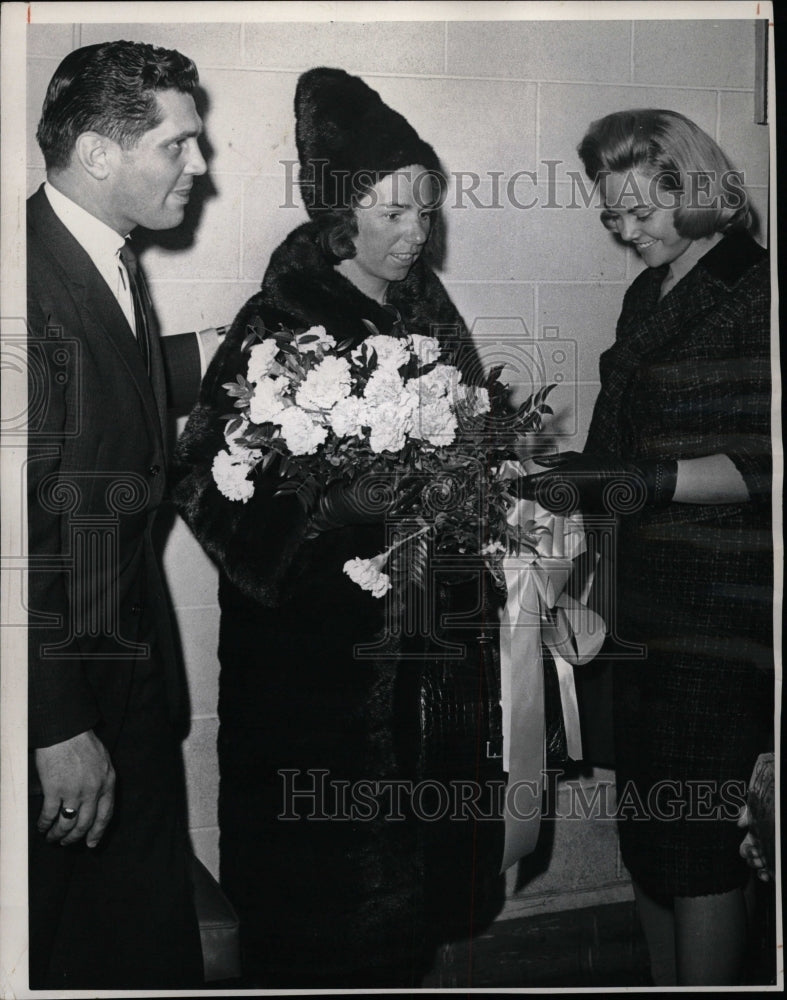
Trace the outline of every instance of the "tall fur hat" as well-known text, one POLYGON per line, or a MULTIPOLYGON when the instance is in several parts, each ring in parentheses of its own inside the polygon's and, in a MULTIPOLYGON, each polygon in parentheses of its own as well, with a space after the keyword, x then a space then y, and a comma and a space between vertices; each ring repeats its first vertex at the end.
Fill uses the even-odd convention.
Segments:
POLYGON ((331 209, 350 207, 354 196, 369 190, 384 176, 409 165, 418 164, 442 178, 440 162, 433 148, 422 140, 403 116, 386 105, 377 93, 359 78, 339 69, 319 67, 305 72, 299 79, 295 94, 296 141, 300 163, 300 185, 303 201, 311 218, 331 209))

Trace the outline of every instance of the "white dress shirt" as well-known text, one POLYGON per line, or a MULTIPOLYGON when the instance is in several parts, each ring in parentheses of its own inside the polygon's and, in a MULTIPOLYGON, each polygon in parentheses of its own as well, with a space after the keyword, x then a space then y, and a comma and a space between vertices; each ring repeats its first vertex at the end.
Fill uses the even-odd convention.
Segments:
MULTIPOLYGON (((55 214, 88 254, 122 309, 132 331, 136 335, 135 316, 129 281, 125 266, 119 258, 119 252, 126 242, 125 238, 45 181, 44 191, 55 214)), ((208 364, 218 347, 219 335, 215 327, 199 331, 196 335, 200 361, 201 375, 205 373, 208 364)))
POLYGON ((122 309, 132 331, 136 331, 134 309, 128 276, 125 268, 118 255, 125 242, 124 237, 59 191, 46 180, 44 187, 45 193, 53 210, 58 218, 84 249, 105 281, 122 309))

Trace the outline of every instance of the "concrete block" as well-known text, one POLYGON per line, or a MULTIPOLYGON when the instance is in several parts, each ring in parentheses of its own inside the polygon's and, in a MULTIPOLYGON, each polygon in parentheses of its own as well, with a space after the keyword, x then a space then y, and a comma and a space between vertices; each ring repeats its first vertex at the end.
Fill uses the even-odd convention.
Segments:
POLYGON ((203 85, 209 102, 204 115, 206 141, 211 145, 211 171, 250 174, 280 174, 282 169, 279 164, 281 160, 297 160, 294 136, 295 125, 293 104, 297 75, 293 73, 258 72, 222 69, 213 69, 203 73, 203 85))
POLYGON ((154 278, 149 281, 151 295, 163 336, 189 331, 230 324, 247 299, 258 290, 258 282, 227 281, 221 282, 178 280, 158 280, 154 278))
POLYGON ((61 59, 74 47, 74 25, 69 23, 57 24, 35 24, 35 13, 33 13, 31 22, 28 27, 26 36, 28 57, 39 56, 61 59))
POLYGON ((284 178, 264 177, 245 179, 243 189, 243 220, 242 241, 243 257, 241 270, 244 280, 261 282, 272 252, 292 230, 308 219, 297 192, 285 191, 284 178))
POLYGON ((169 49, 175 49, 193 60, 201 72, 206 66, 237 66, 240 56, 240 24, 208 21, 202 23, 135 23, 83 24, 81 28, 81 46, 116 39, 144 42, 169 49))
MULTIPOLYGON (((28 167, 44 169, 44 159, 36 140, 36 133, 42 110, 43 103, 49 82, 61 59, 39 58, 33 58, 28 60, 26 71, 27 77, 26 122, 26 154, 28 167)), ((63 51, 63 55, 67 54, 68 48, 63 51)))
POLYGON ((520 79, 575 80, 606 82, 629 80, 630 60, 630 23, 626 21, 567 21, 531 21, 449 22, 447 28, 447 73, 479 77, 511 77, 520 79))
POLYGON ((754 81, 755 32, 753 20, 670 20, 634 22, 633 64, 634 68, 633 82, 671 86, 751 88, 754 81))
POLYGON ((450 212, 448 218, 448 251, 445 277, 447 281, 485 280, 543 281, 560 280, 623 280, 625 276, 625 251, 609 239, 599 238, 593 213, 567 204, 568 190, 551 192, 546 185, 520 187, 515 194, 519 208, 507 200, 502 211, 475 207, 450 212))
POLYGON ((240 246, 241 180, 238 176, 212 175, 198 179, 183 224, 176 229, 142 234, 141 238, 151 242, 143 257, 146 271, 152 278, 173 279, 235 279, 239 277, 240 246))
POLYGON ((433 146, 446 170, 476 173, 483 177, 490 171, 501 171, 507 176, 520 169, 533 167, 535 159, 536 85, 509 81, 380 77, 364 77, 388 104, 407 117, 420 136, 433 146))
POLYGON ((218 653, 219 613, 217 606, 200 608, 176 608, 175 615, 187 674, 191 712, 195 716, 207 716, 216 714, 218 701, 219 669, 218 653))
POLYGON ((188 802, 188 819, 190 828, 216 827, 217 823, 218 779, 218 762, 216 746, 218 727, 218 720, 214 718, 198 718, 192 720, 191 730, 183 746, 188 802))
POLYGON ((445 25, 441 22, 376 21, 360 22, 307 22, 249 23, 244 26, 243 65, 261 68, 285 68, 302 72, 314 66, 327 66, 341 68, 355 74, 374 72, 417 74, 434 74, 443 72, 445 25))
POLYGON ((753 123, 754 97, 752 92, 721 92, 720 97, 720 109, 718 142, 734 166, 743 171, 745 186, 767 185, 769 176, 769 126, 753 123))
POLYGON ((548 160, 559 160, 554 176, 559 180, 567 180, 566 170, 577 171, 584 177, 584 171, 576 151, 591 122, 613 112, 636 107, 651 107, 672 109, 686 115, 711 134, 715 134, 716 112, 716 94, 710 90, 682 90, 677 87, 663 87, 587 86, 548 83, 542 85, 539 116, 540 124, 539 162, 540 170, 547 170, 541 164, 548 160))
POLYGON ((219 876, 219 830, 216 826, 189 830, 190 837, 195 855, 206 867, 217 880, 219 876))

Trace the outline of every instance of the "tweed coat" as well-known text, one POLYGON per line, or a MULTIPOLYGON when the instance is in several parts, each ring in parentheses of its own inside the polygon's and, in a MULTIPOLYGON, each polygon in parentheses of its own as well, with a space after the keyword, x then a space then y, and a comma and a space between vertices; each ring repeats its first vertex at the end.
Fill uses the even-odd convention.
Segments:
POLYGON ((746 870, 737 853, 739 834, 732 819, 734 803, 722 808, 724 798, 739 801, 755 757, 768 747, 773 658, 771 631, 772 589, 770 398, 770 275, 767 253, 744 232, 728 233, 661 301, 658 294, 667 266, 643 271, 626 294, 614 344, 601 358, 601 387, 585 449, 592 453, 610 453, 624 459, 687 459, 720 453, 728 454, 743 477, 751 498, 748 503, 703 505, 672 503, 663 508, 647 508, 620 519, 616 541, 617 604, 611 615, 621 640, 642 644, 646 651, 616 665, 614 692, 617 775, 620 795, 633 782, 642 798, 663 779, 680 782, 679 797, 687 817, 691 811, 687 782, 712 782, 714 801, 723 813, 716 822, 661 818, 649 809, 651 822, 620 822, 624 860, 637 880, 656 891, 689 896, 724 891, 742 882, 746 870))
MULTIPOLYGON (((481 375, 465 326, 435 274, 419 259, 403 281, 389 285, 388 300, 398 314, 366 297, 339 273, 322 251, 316 224, 307 223, 295 230, 273 254, 260 291, 243 307, 205 378, 198 407, 193 412, 177 448, 175 502, 196 536, 220 566, 220 774, 221 882, 241 915, 243 964, 250 986, 413 986, 428 969, 437 940, 481 926, 503 904, 497 825, 475 836, 470 824, 454 823, 437 845, 430 825, 415 823, 407 800, 391 814, 390 788, 420 777, 420 705, 424 660, 402 660, 401 636, 385 629, 385 604, 355 586, 341 571, 346 559, 375 556, 386 547, 383 525, 339 527, 308 539, 306 518, 296 497, 275 495, 278 480, 272 473, 257 478, 253 497, 245 504, 228 501, 218 491, 210 473, 214 456, 224 445, 223 430, 230 403, 223 386, 247 367, 241 346, 252 318, 261 317, 269 330, 322 325, 337 340, 364 340, 368 319, 383 333, 420 333, 453 343, 467 380, 481 375), (352 810, 352 794, 377 782, 389 792, 367 791, 367 810, 352 810), (343 811, 334 781, 346 782, 352 816, 343 811), (290 821, 281 820, 293 791, 302 792, 290 821)), ((464 658, 446 666, 431 653, 428 682, 441 690, 440 677, 478 684, 479 646, 469 640, 464 658)), ((475 750, 477 733, 468 733, 467 746, 475 750)))
MULTIPOLYGON (((164 584, 153 544, 153 521, 165 495, 167 379, 157 330, 152 328, 150 376, 123 311, 84 249, 55 215, 42 188, 27 203, 27 307, 30 404, 27 459, 29 575, 28 737, 30 747, 48 747, 92 728, 108 750, 117 774, 115 814, 97 850, 47 844, 33 826, 42 803, 34 763, 30 761, 30 887, 31 977, 38 987, 160 987, 198 983, 201 970, 198 933, 188 877, 189 852, 181 794, 179 745, 188 701, 164 584)), ((181 399, 199 387, 199 357, 195 334, 171 339, 184 355, 174 370, 172 388, 181 399)))

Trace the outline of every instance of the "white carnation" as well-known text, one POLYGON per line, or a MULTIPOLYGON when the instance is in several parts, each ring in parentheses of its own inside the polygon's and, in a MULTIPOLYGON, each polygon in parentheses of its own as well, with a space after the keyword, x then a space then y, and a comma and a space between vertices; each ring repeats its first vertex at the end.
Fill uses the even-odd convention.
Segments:
POLYGON ((278 352, 278 347, 274 339, 267 339, 251 348, 248 366, 247 380, 253 383, 258 382, 269 373, 274 363, 275 357, 278 352))
POLYGON ((310 415, 295 405, 285 409, 278 417, 276 422, 281 425, 281 434, 286 443, 289 450, 293 455, 305 455, 315 453, 320 444, 324 442, 327 436, 327 429, 320 424, 314 422, 310 415))
POLYGON ((376 370, 369 379, 362 397, 371 405, 376 405, 384 403, 397 403, 403 400, 407 400, 409 406, 409 398, 405 392, 405 385, 402 379, 395 370, 388 369, 376 370))
POLYGON ((416 380, 423 395, 433 399, 455 394, 462 379, 462 374, 456 367, 442 364, 437 364, 432 370, 421 376, 416 380))
POLYGON ((296 399, 298 406, 308 410, 328 410, 340 400, 349 396, 351 390, 350 365, 346 358, 330 356, 325 358, 310 372, 297 390, 296 399))
POLYGON ((482 386, 475 389, 474 412, 477 415, 489 413, 491 408, 488 390, 482 386))
POLYGON ((422 367, 437 361, 440 355, 440 345, 436 338, 416 334, 412 334, 410 338, 412 342, 414 352, 419 361, 419 365, 422 367))
POLYGON ((391 402, 384 402, 379 404, 367 407, 366 414, 366 423, 370 428, 370 446, 376 454, 384 451, 397 452, 403 448, 406 442, 406 436, 412 426, 412 408, 391 402))
POLYGON ((261 378, 256 387, 249 406, 249 419, 256 424, 261 424, 269 421, 278 422, 279 415, 285 408, 283 394, 289 386, 289 381, 286 376, 280 376, 274 379, 267 377, 261 378))
POLYGON ((378 334, 367 337, 361 345, 353 351, 352 357, 357 362, 360 358, 363 344, 377 353, 377 368, 395 372, 409 361, 411 352, 406 340, 387 335, 378 334))
POLYGON ((326 333, 325 327, 321 326, 313 326, 295 338, 298 347, 301 353, 314 353, 319 347, 325 350, 332 348, 336 345, 336 341, 331 335, 326 333), (304 338, 310 338, 315 336, 317 340, 310 340, 304 344, 304 338))
POLYGON ((455 438, 457 427, 456 417, 447 398, 443 398, 432 401, 423 401, 414 413, 412 430, 410 432, 412 437, 425 440, 436 446, 442 446, 451 444, 455 438))
POLYGON ((490 402, 488 390, 483 387, 474 387, 459 385, 457 388, 457 401, 466 403, 470 406, 472 414, 476 416, 485 414, 490 412, 490 402))
POLYGON ((335 434, 340 438, 362 435, 365 421, 365 409, 363 401, 351 395, 337 402, 328 415, 329 422, 335 434))
POLYGON ((227 450, 222 450, 215 456, 212 466, 213 477, 220 492, 229 500, 247 502, 254 492, 254 484, 246 478, 253 465, 239 455, 231 455, 227 450))
POLYGON ((390 577, 381 571, 379 564, 380 556, 373 559, 365 559, 355 558, 346 562, 342 570, 357 584, 364 590, 370 591, 374 597, 379 598, 385 595, 392 587, 390 577))

